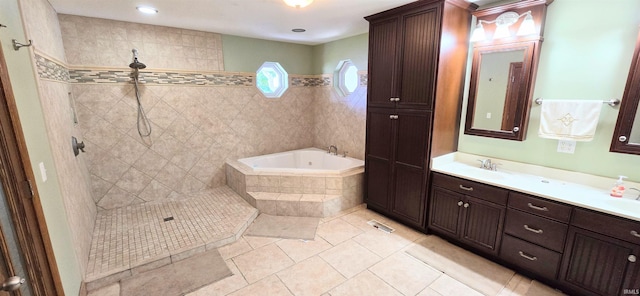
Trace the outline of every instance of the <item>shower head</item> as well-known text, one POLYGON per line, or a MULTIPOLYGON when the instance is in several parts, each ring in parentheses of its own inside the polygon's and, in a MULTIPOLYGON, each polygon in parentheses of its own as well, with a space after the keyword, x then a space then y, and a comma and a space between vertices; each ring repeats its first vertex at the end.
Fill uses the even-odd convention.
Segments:
POLYGON ((146 67, 146 65, 145 64, 138 61, 138 53, 137 49, 132 49, 133 57, 133 62, 129 64, 129 67, 133 69, 145 69, 146 67))
POLYGON ((145 64, 138 61, 137 57, 135 58, 134 58, 133 62, 129 64, 129 67, 133 69, 145 69, 146 67, 146 65, 145 64))

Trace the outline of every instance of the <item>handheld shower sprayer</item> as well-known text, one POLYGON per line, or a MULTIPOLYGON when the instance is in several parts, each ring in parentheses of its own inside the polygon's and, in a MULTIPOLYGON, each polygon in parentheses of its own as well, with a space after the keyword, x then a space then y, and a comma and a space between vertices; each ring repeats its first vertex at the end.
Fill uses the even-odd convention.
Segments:
POLYGON ((133 62, 128 66, 134 70, 133 79, 134 80, 135 94, 138 107, 137 109, 138 111, 137 126, 138 132, 141 137, 146 137, 150 136, 152 129, 151 125, 147 117, 143 107, 141 103, 139 89, 138 84, 139 74, 138 70, 147 68, 145 64, 138 61, 138 53, 137 49, 132 49, 133 57, 133 62), (146 130, 143 133, 143 127, 146 130))

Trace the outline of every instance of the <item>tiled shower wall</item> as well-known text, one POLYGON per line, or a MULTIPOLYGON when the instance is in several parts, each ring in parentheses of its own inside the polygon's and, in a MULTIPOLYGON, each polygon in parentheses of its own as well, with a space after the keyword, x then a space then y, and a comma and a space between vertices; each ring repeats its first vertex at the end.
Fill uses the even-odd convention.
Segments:
MULTIPOLYGON (((72 135, 82 140, 82 133, 78 125, 74 124, 72 106, 69 97, 70 87, 68 83, 68 70, 58 67, 52 67, 57 70, 46 75, 38 75, 37 81, 39 94, 47 130, 48 139, 54 160, 56 176, 52 176, 48 182, 58 181, 63 199, 66 215, 61 214, 57 217, 47 217, 47 223, 59 223, 60 217, 66 217, 73 240, 70 244, 74 246, 75 257, 80 264, 80 270, 83 274, 88 260, 97 209, 92 197, 90 180, 85 155, 74 156, 71 145, 72 135)), ((37 56, 46 56, 61 63, 66 61, 57 14, 47 0, 21 0, 20 4, 25 24, 26 35, 34 42, 33 48, 37 56)), ((30 49, 25 48, 14 54, 23 54, 30 49)), ((52 232, 52 236, 57 234, 52 232)))

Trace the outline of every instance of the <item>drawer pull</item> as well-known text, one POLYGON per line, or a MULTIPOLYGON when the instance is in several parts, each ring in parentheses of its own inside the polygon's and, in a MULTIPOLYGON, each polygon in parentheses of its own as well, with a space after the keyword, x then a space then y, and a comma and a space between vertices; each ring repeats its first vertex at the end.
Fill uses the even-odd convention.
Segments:
POLYGON ((546 207, 540 207, 536 206, 531 203, 527 203, 528 207, 536 210, 543 211, 548 211, 548 208, 546 207))
POLYGON ((629 233, 634 236, 640 238, 640 235, 637 231, 633 230, 629 233))
POLYGON ((467 191, 473 191, 473 187, 468 187, 461 185, 459 185, 459 188, 467 191))
POLYGON ((462 206, 463 204, 462 200, 461 202, 460 200, 457 204, 458 206, 462 206))
POLYGON ((464 205, 464 208, 468 208, 469 207, 469 203, 464 203, 463 207, 464 205))
POLYGON ((523 224, 524 229, 525 229, 534 233, 538 234, 542 234, 543 232, 543 230, 541 229, 536 229, 532 228, 525 224, 524 226, 523 224))
POLYGON ((519 251, 519 255, 522 257, 527 259, 531 261, 536 261, 538 258, 535 256, 530 256, 521 251, 519 251))
POLYGON ((637 258, 636 257, 635 255, 629 255, 628 257, 628 261, 634 263, 635 263, 637 258))

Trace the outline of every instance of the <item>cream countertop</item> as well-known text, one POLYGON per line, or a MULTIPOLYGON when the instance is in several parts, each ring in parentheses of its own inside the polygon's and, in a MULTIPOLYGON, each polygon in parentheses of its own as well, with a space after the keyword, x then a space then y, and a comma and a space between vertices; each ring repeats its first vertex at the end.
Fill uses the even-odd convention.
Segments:
POLYGON ((640 183, 625 181, 626 190, 623 198, 615 198, 608 195, 616 179, 528 164, 459 152, 455 152, 432 159, 431 170, 437 172, 532 195, 573 205, 637 221, 640 221, 640 201, 634 200, 640 193, 628 189, 632 187, 640 189, 640 183), (496 172, 479 168, 481 162, 477 160, 491 158, 492 163, 498 164, 496 172))

